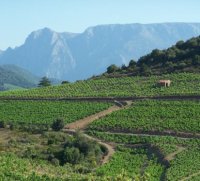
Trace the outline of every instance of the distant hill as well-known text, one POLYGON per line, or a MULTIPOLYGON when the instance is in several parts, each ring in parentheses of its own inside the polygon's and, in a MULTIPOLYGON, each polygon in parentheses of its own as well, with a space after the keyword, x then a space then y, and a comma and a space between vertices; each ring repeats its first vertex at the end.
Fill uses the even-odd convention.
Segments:
POLYGON ((29 88, 34 87, 38 84, 39 78, 35 76, 31 73, 27 71, 26 70, 14 65, 1 65, 0 68, 0 90, 6 90, 24 88, 29 88))
POLYGON ((142 75, 159 75, 173 73, 181 72, 200 73, 200 36, 199 36, 195 38, 192 38, 184 42, 185 41, 179 41, 174 45, 171 47, 167 49, 161 50, 156 49, 151 52, 151 53, 144 56, 139 59, 138 62, 134 61, 130 61, 128 66, 123 66, 120 68, 114 65, 109 66, 107 73, 108 73, 114 76, 115 75, 123 74, 142 75))
POLYGON ((23 45, 13 49, 9 48, 7 50, 0 54, 0 64, 14 64, 24 68, 41 77, 41 76, 46 75, 53 78, 72 81, 81 79, 85 79, 98 74, 105 72, 107 67, 112 64, 120 65, 125 64, 127 65, 132 58, 137 60, 140 57, 151 52, 154 48, 161 49, 167 48, 180 40, 186 40, 195 36, 200 36, 200 23, 162 23, 160 24, 142 24, 110 25, 102 25, 88 28, 82 33, 77 34, 73 33, 57 33, 47 28, 32 32, 27 38, 23 45))

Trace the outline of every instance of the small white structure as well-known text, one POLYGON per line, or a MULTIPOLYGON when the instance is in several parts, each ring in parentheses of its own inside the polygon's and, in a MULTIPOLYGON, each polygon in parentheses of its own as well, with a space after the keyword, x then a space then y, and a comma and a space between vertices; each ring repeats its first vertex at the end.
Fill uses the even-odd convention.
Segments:
POLYGON ((158 82, 160 86, 169 87, 171 83, 171 80, 159 80, 159 82, 158 82))

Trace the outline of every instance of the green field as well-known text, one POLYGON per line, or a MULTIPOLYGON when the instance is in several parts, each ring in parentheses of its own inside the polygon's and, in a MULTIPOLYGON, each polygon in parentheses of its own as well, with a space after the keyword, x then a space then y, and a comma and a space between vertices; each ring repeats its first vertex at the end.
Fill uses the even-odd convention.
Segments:
POLYGON ((97 169, 97 175, 101 175, 116 176, 116 173, 123 173, 122 170, 126 173, 125 174, 131 178, 138 178, 136 177, 142 174, 145 175, 146 171, 148 173, 146 179, 153 180, 159 180, 164 170, 164 166, 160 163, 159 162, 154 155, 148 155, 147 150, 142 148, 134 149, 120 148, 114 155, 112 159, 111 159, 109 163, 97 169))
POLYGON ((0 93, 0 97, 16 97, 21 98, 19 97, 34 98, 56 98, 79 97, 116 97, 139 96, 150 96, 173 95, 200 95, 200 75, 193 73, 180 73, 178 74, 172 74, 160 76, 142 77, 137 76, 135 77, 108 78, 103 79, 80 81, 75 83, 71 83, 63 85, 47 87, 21 91, 21 90, 2 92, 0 93), (167 88, 157 86, 157 82, 161 79, 171 79, 172 83, 171 87, 167 88))
MULTIPOLYGON (((165 170, 166 174, 165 178, 168 180, 173 181, 178 181, 190 175, 198 173, 200 169, 200 152, 199 147, 200 143, 200 139, 188 138, 181 138, 169 136, 155 136, 129 135, 125 133, 117 134, 100 132, 92 131, 94 132, 89 132, 89 134, 98 138, 105 141, 118 143, 119 144, 132 144, 130 145, 145 144, 154 145, 159 150, 155 151, 160 153, 160 158, 163 159, 169 154, 175 151, 176 151, 175 146, 180 147, 180 146, 184 148, 184 150, 176 155, 175 158, 169 161, 170 167, 165 170)), ((200 174, 197 174, 194 179, 200 178, 200 174)))
POLYGON ((56 101, 0 101, 0 120, 8 123, 31 124, 46 124, 48 125, 52 123, 55 119, 62 118, 64 119, 65 123, 70 123, 85 117, 96 113, 106 109, 112 105, 112 104, 108 103, 90 102, 76 102, 56 101))
MULTIPOLYGON (((177 181, 181 179, 182 178, 187 177, 192 174, 197 173, 200 171, 200 149, 198 148, 187 148, 189 149, 177 155, 176 159, 172 160, 170 168, 167 171, 167 176, 168 180, 177 180, 177 181)), ((198 177, 200 180, 200 173, 198 177)))
POLYGON ((90 125, 90 129, 102 131, 113 131, 140 132, 138 131, 147 132, 155 132, 170 131, 177 132, 200 133, 200 101, 152 101, 146 100, 144 101, 138 101, 134 102, 130 108, 115 112, 103 118, 96 121, 90 125))
POLYGON ((150 136, 140 135, 134 135, 123 133, 109 133, 94 131, 89 131, 88 133, 93 136, 101 139, 105 141, 118 143, 129 144, 133 145, 134 144, 151 144, 159 147, 162 154, 166 156, 168 154, 172 152, 177 149, 174 149, 173 145, 179 145, 185 147, 198 147, 200 144, 200 139, 196 138, 182 138, 170 136, 164 136, 154 135, 150 136))
POLYGON ((57 98, 98 97, 96 98, 107 97, 146 96, 185 95, 200 95, 200 74, 181 73, 161 76, 141 77, 131 77, 115 78, 81 81, 64 85, 26 90, 9 91, 0 93, 0 123, 4 122, 8 125, 15 124, 19 126, 13 127, 0 128, 0 180, 14 181, 15 180, 24 181, 28 180, 33 181, 37 180, 48 181, 80 180, 87 181, 122 181, 126 180, 159 181, 167 180, 172 181, 178 181, 186 179, 197 181, 200 180, 200 149, 199 151, 200 141, 199 137, 200 129, 200 101, 196 100, 140 100, 132 102, 132 105, 127 105, 118 109, 108 115, 97 117, 90 125, 79 130, 71 135, 66 132, 55 132, 48 128, 56 119, 61 118, 67 124, 105 110, 114 105, 114 103, 82 101, 46 100, 31 100, 31 98, 57 98), (172 86, 167 88, 157 86, 157 81, 164 78, 172 80, 172 86), (106 164, 102 161, 109 152, 109 148, 100 144, 106 143, 112 147, 114 151, 106 164), (38 131, 32 131, 33 127, 42 127, 42 125, 47 125, 48 129, 42 129, 38 131), (24 126, 30 127, 30 129, 17 129, 24 126), (30 98, 30 100, 20 100, 20 98, 30 98), (18 98, 16 100, 6 99, 7 98, 18 98), (184 135, 190 133, 190 138, 184 135), (90 138, 85 135, 90 135, 90 138))
POLYGON ((55 166, 45 161, 41 161, 28 159, 24 158, 23 159, 13 154, 9 153, 4 153, 0 154, 0 180, 18 180, 22 181, 29 180, 33 181, 37 180, 52 181, 56 181, 73 180, 73 181, 80 180, 95 180, 102 181, 100 180, 111 181, 115 181, 122 180, 126 178, 141 178, 141 172, 145 175, 144 177, 154 181, 159 180, 162 174, 164 167, 154 156, 148 157, 146 150, 142 149, 127 149, 121 148, 115 153, 113 157, 107 165, 101 166, 96 170, 90 173, 81 173, 78 171, 78 167, 74 167, 68 163, 64 166, 55 166), (13 169, 15 170, 13 173, 13 169))

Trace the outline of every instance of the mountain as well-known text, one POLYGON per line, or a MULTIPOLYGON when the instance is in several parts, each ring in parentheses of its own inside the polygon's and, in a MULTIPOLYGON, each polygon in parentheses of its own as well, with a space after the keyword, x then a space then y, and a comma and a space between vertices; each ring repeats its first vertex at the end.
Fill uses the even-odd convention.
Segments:
POLYGON ((150 53, 154 48, 163 49, 175 44, 179 40, 186 40, 192 37, 200 35, 200 23, 162 23, 160 24, 150 24, 102 25, 88 28, 82 33, 74 34, 76 33, 58 33, 46 28, 33 32, 28 36, 23 45, 15 48, 8 48, 7 50, 0 54, 0 64, 14 64, 24 68, 39 76, 46 75, 53 78, 74 81, 74 80, 85 79, 93 75, 99 74, 105 71, 110 64, 114 64, 118 65, 127 64, 132 59, 137 59, 143 55, 150 53))
POLYGON ((184 42, 185 41, 179 41, 174 45, 167 49, 161 50, 156 49, 154 50, 150 53, 144 56, 143 56, 136 62, 132 60, 130 61, 128 66, 117 67, 116 65, 110 65, 107 70, 108 71, 102 75, 107 76, 112 76, 116 77, 128 74, 131 75, 142 75, 146 76, 153 75, 161 75, 165 74, 185 72, 196 73, 200 73, 200 36, 197 37, 193 38, 192 38, 184 42))
POLYGON ((31 72, 26 71, 26 70, 14 65, 1 65, 0 68, 0 90, 14 89, 17 88, 28 88, 35 87, 38 83, 39 79, 35 76, 30 73, 31 72))
POLYGON ((4 64, 11 63, 23 67, 37 75, 42 76, 45 74, 49 77, 56 78, 61 77, 61 73, 68 71, 72 68, 73 64, 70 60, 71 60, 70 53, 67 46, 65 39, 72 37, 68 34, 61 34, 54 32, 49 29, 45 28, 45 29, 33 32, 30 34, 23 45, 14 49, 8 48, 0 57, 0 62, 4 64))

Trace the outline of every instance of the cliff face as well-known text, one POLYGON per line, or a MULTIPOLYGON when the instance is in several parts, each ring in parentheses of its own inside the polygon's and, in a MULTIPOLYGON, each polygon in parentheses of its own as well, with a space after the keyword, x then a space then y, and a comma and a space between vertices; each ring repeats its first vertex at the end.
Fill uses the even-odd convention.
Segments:
POLYGON ((24 68, 39 76, 47 75, 49 77, 74 81, 75 80, 88 78, 90 76, 99 74, 105 71, 110 64, 122 65, 128 63, 130 59, 137 59, 141 56, 151 52, 154 48, 161 49, 166 48, 174 44, 180 40, 185 40, 200 35, 200 23, 165 23, 161 24, 139 24, 117 25, 103 25, 89 28, 82 33, 78 34, 68 33, 58 33, 46 28, 31 33, 27 38, 23 45, 14 49, 9 48, 5 51, 0 53, 0 64, 14 64, 24 68))

